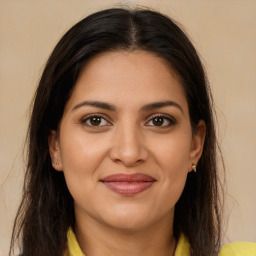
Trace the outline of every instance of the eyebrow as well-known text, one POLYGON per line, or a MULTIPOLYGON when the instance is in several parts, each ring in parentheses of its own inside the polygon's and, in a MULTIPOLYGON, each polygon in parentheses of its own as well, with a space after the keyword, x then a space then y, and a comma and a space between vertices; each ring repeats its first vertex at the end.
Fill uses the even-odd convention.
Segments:
POLYGON ((140 109, 143 111, 149 111, 155 109, 164 107, 169 106, 173 106, 177 108, 184 114, 182 107, 177 103, 173 101, 159 101, 161 102, 156 102, 145 105, 140 109))
POLYGON ((77 109, 83 106, 92 106, 98 108, 104 109, 112 111, 115 111, 116 109, 116 107, 108 103, 96 101, 83 101, 76 105, 72 108, 72 111, 77 109))
MULTIPOLYGON (((143 106, 142 105, 141 111, 145 111, 144 112, 160 108, 169 106, 173 106, 177 108, 184 114, 182 107, 177 103, 173 101, 160 101, 158 102, 150 103, 143 106)), ((105 102, 95 101, 83 101, 73 107, 72 110, 73 111, 83 106, 90 106, 94 107, 108 110, 112 111, 116 111, 116 107, 113 105, 105 102)))

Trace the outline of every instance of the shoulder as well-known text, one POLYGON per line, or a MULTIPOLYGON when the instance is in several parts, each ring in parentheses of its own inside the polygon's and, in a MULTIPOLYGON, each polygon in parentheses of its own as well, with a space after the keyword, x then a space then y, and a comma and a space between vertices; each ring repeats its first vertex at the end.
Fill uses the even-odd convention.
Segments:
POLYGON ((85 256, 80 248, 75 235, 72 228, 70 227, 67 233, 67 250, 64 255, 65 256, 85 256))
MULTIPOLYGON (((256 256, 256 243, 248 242, 234 242, 236 243, 231 243, 223 246, 220 251, 218 255, 219 256, 256 256)), ((190 245, 189 243, 183 234, 179 238, 175 254, 175 256, 186 256, 190 255, 190 245)))
POLYGON ((175 252, 175 256, 189 256, 190 254, 190 245, 186 238, 182 233, 178 240, 177 245, 175 252))
POLYGON ((228 244, 222 247, 220 251, 219 256, 256 256, 256 243, 248 242, 237 242, 229 244, 228 244))

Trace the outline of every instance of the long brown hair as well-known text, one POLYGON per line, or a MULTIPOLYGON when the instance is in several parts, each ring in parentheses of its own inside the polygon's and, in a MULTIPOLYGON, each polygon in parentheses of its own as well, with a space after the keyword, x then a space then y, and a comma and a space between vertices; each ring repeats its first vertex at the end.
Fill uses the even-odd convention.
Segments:
POLYGON ((36 92, 28 134, 28 160, 23 191, 23 198, 16 217, 10 251, 11 256, 15 242, 20 241, 21 256, 47 256, 51 255, 62 256, 66 246, 66 234, 69 227, 74 225, 75 221, 73 206, 73 199, 67 188, 63 173, 54 171, 48 149, 48 137, 51 130, 57 130, 62 117, 65 105, 71 94, 79 74, 87 61, 98 54, 108 51, 121 49, 126 50, 140 49, 154 53, 166 61, 179 76, 185 91, 188 103, 192 130, 196 128, 199 120, 204 120, 207 128, 204 149, 197 167, 197 173, 189 173, 184 191, 175 207, 174 228, 174 234, 177 239, 182 232, 191 244, 191 256, 216 256, 220 246, 220 232, 221 228, 218 180, 216 160, 217 146, 213 115, 213 107, 210 89, 201 62, 195 49, 185 34, 173 20, 159 13, 148 10, 132 10, 117 8, 119 9, 109 9, 92 14, 75 25, 63 36, 53 51, 46 65, 36 92))

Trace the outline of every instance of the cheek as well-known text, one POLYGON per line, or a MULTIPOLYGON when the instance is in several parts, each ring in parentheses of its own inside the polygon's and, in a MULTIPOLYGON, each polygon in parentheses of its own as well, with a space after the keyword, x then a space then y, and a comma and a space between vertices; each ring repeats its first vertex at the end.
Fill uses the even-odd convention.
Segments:
POLYGON ((63 130, 61 135, 60 148, 61 158, 63 170, 67 185, 70 191, 74 198, 85 195, 94 189, 95 184, 97 184, 98 174, 96 171, 102 163, 103 160, 106 154, 106 150, 104 147, 104 143, 100 143, 94 138, 87 136, 81 132, 69 133, 68 130, 63 130))
POLYGON ((167 176, 171 175, 178 176, 183 173, 187 173, 190 160, 190 155, 191 139, 189 134, 184 133, 178 136, 170 136, 170 138, 165 138, 160 141, 154 144, 154 147, 151 147, 153 151, 152 155, 156 156, 155 157, 155 161, 157 161, 163 171, 163 174, 167 176))
POLYGON ((158 198, 162 198, 167 201, 173 206, 175 205, 181 195, 185 185, 187 177, 188 172, 188 168, 190 160, 190 140, 188 135, 179 137, 174 137, 157 144, 158 145, 154 149, 155 160, 160 167, 161 171, 160 176, 162 190, 158 198))
POLYGON ((81 171, 82 173, 86 172, 93 172, 97 165, 99 165, 106 152, 104 140, 98 140, 97 137, 92 136, 88 136, 87 134, 82 131, 78 130, 77 132, 69 132, 66 129, 61 136, 63 138, 60 143, 61 153, 61 158, 63 165, 64 171, 81 171))

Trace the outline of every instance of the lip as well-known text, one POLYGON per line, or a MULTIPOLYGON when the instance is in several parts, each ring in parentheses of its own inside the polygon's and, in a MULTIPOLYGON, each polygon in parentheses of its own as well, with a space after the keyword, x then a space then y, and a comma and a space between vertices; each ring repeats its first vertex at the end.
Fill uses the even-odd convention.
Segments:
POLYGON ((116 174, 105 177, 101 182, 108 188, 113 191, 119 194, 128 196, 131 195, 135 195, 144 191, 150 188, 156 180, 150 176, 145 174, 140 173, 137 173, 133 174, 116 174))

